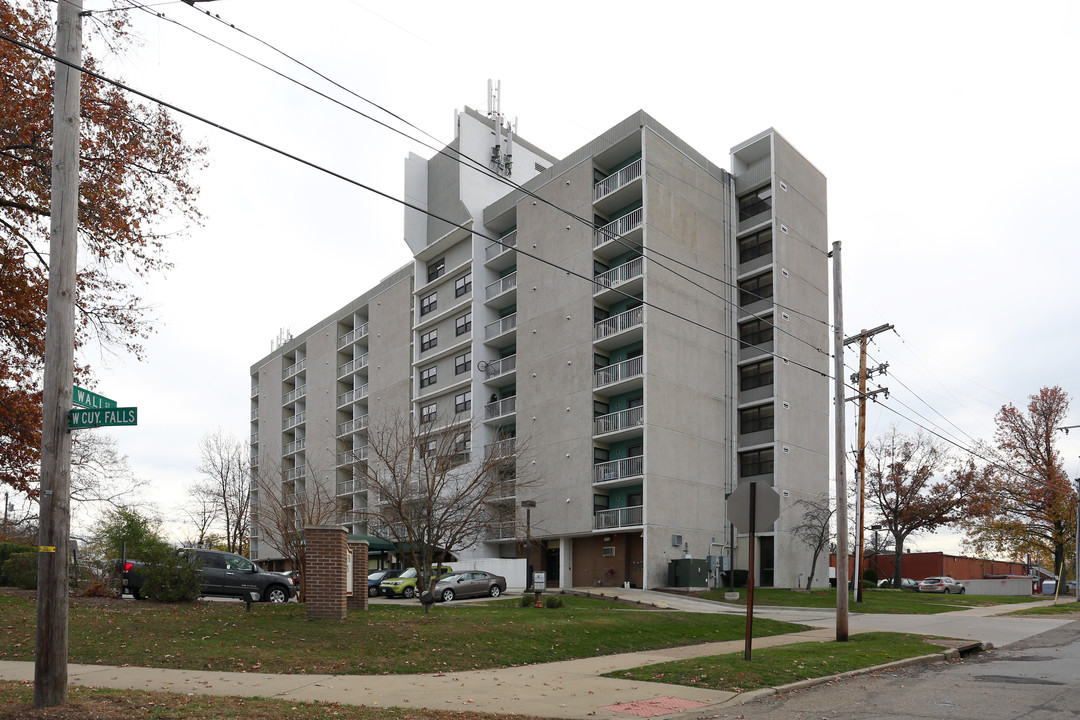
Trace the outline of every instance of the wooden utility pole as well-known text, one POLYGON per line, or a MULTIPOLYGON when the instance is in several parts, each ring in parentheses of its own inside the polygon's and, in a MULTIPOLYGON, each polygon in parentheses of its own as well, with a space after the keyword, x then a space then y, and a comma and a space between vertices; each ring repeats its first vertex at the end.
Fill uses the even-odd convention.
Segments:
POLYGON ((34 706, 39 708, 64 704, 67 696, 68 626, 68 582, 67 561, 70 530, 70 477, 71 441, 68 426, 72 398, 74 347, 74 323, 79 180, 80 94, 81 73, 70 66, 81 66, 82 39, 81 26, 82 0, 59 1, 57 27, 50 213, 51 225, 43 397, 42 447, 41 451, 39 551, 35 661, 34 706))
POLYGON ((848 567, 846 484, 845 416, 843 314, 841 272, 841 244, 837 241, 832 244, 833 275, 834 331, 834 362, 835 454, 834 460, 835 466, 837 537, 836 579, 837 583, 836 641, 847 642, 849 633, 847 579, 848 567))
MULTIPOLYGON (((857 455, 858 497, 858 510, 854 580, 853 585, 856 602, 863 602, 863 591, 861 577, 861 565, 863 558, 865 510, 865 455, 866 399, 881 392, 888 394, 888 389, 880 389, 868 394, 865 387, 868 374, 866 361, 868 340, 874 335, 893 328, 894 326, 886 324, 869 331, 864 330, 859 334, 845 340, 844 345, 860 341, 860 365, 858 375, 851 379, 858 381, 858 450, 857 455)), ((887 362, 869 372, 884 373, 887 368, 887 362)))

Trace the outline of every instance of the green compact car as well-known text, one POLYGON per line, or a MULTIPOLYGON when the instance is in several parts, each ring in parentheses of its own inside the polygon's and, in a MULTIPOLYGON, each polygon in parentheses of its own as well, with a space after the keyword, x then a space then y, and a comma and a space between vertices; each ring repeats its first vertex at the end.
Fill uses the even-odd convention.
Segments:
MULTIPOLYGON (((380 594, 390 598, 403 597, 408 599, 415 598, 417 591, 418 574, 415 568, 408 568, 398 576, 382 581, 379 586, 380 594)), ((437 579, 451 572, 452 568, 448 566, 432 567, 432 575, 427 586, 432 587, 437 579)))

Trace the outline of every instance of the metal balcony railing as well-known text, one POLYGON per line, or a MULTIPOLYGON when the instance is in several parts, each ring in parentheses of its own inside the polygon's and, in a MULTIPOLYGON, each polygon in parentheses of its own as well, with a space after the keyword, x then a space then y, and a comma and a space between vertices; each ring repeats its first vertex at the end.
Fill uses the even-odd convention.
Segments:
POLYGON ((258 396, 259 388, 258 384, 256 384, 252 386, 251 391, 251 397, 256 397, 258 396))
POLYGON ((296 493, 286 494, 283 498, 283 504, 287 507, 295 507, 303 504, 306 499, 306 493, 302 491, 296 493))
POLYGON ((306 438, 300 438, 292 442, 284 445, 282 455, 289 455, 304 450, 306 446, 306 438))
POLYGON ((259 412, 258 408, 256 408, 251 411, 251 421, 253 422, 257 421, 259 416, 259 412))
POLYGON ((337 399, 338 407, 352 403, 363 399, 367 397, 369 388, 368 384, 365 384, 359 388, 340 394, 337 399))
POLYGON ((637 526, 643 525, 643 506, 632 506, 599 511, 594 514, 594 530, 600 530, 637 526))
POLYGON ((306 411, 302 411, 284 420, 283 426, 283 430, 289 430, 305 422, 306 420, 306 411))
POLYGON ((628 281, 643 275, 645 257, 637 257, 621 265, 596 275, 594 279, 597 286, 594 290, 594 294, 610 288, 616 287, 628 281))
POLYGON ((360 357, 346 363, 338 367, 338 380, 367 366, 368 362, 368 354, 365 353, 360 357))
POLYGON ((636 456, 595 464, 593 483, 599 483, 643 476, 643 456, 636 456))
POLYGON ((485 446, 485 458, 497 457, 507 457, 513 455, 515 451, 515 438, 506 438, 492 443, 485 446))
POLYGON ((495 402, 489 403, 485 405, 485 419, 493 419, 516 411, 516 396, 511 396, 495 402))
POLYGON ((594 187, 594 202, 599 200, 626 185, 641 177, 642 161, 639 159, 624 168, 596 183, 594 187))
POLYGON ((644 361, 644 356, 640 356, 598 369, 594 373, 594 388, 598 389, 608 385, 643 375, 644 361))
POLYGON ((508 251, 512 250, 516 247, 517 237, 517 231, 515 230, 500 238, 499 242, 489 244, 485 250, 485 261, 489 261, 508 251))
POLYGON ((366 429, 368 425, 368 415, 366 414, 360 417, 337 424, 337 435, 340 436, 366 429))
POLYGON ((636 407, 600 416, 594 419, 594 435, 601 435, 642 425, 644 420, 644 406, 636 407))
POLYGON ((338 338, 337 348, 341 349, 345 347, 368 334, 368 324, 365 323, 360 326, 338 338))
POLYGON ((297 387, 283 396, 283 406, 306 396, 306 384, 297 387))
POLYGON ((487 540, 501 540, 514 539, 516 535, 516 524, 511 522, 506 523, 501 523, 490 526, 487 531, 486 536, 487 540))
POLYGON ((485 299, 490 300, 504 293, 516 288, 517 284, 517 273, 515 272, 501 278, 485 287, 485 299))
POLYGON ((644 218, 644 208, 637 208, 629 213, 599 228, 594 231, 594 248, 628 234, 642 226, 644 218))
POLYGON ((285 471, 285 481, 291 481, 305 477, 306 473, 306 465, 301 465, 285 471))
POLYGON ((516 328, 516 313, 513 313, 485 326, 485 339, 489 340, 494 338, 516 328))
POLYGON ((643 324, 645 306, 639 306, 595 323, 594 328, 594 340, 600 340, 643 324))
POLYGON ((354 463, 367 461, 368 455, 368 446, 362 446, 354 449, 341 452, 337 454, 337 461, 339 466, 346 466, 354 463))
POLYGON ((289 379, 305 369, 306 365, 306 360, 301 360, 283 370, 283 379, 289 379))
POLYGON ((507 356, 495 361, 489 362, 485 370, 486 379, 492 379, 509 372, 516 370, 516 354, 507 356))
POLYGON ((338 482, 337 487, 337 495, 339 496, 352 494, 366 490, 366 483, 364 478, 357 478, 338 482))
POLYGON ((259 439, 259 434, 257 431, 250 434, 250 444, 254 445, 258 443, 259 439))

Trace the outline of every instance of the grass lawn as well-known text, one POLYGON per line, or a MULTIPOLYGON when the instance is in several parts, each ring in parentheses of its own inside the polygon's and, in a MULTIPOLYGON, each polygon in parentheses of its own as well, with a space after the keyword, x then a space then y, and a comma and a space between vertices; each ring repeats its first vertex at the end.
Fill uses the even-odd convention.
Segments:
MULTIPOLYGON (((903 614, 931 614, 954 611, 974 607, 1032 602, 1040 598, 1027 597, 922 593, 893 590, 876 589, 864 591, 862 603, 855 603, 853 595, 849 595, 849 611, 860 613, 903 614)), ((756 588, 754 595, 755 606, 776 606, 836 608, 836 590, 799 591, 771 588, 756 588)), ((711 590, 699 596, 706 599, 723 602, 726 590, 711 590)), ((740 605, 746 603, 746 588, 738 588, 740 605)))
POLYGON ((0 720, 113 720, 119 718, 126 720, 234 720, 294 720, 299 717, 308 720, 498 720, 536 720, 532 716, 522 715, 509 716, 457 711, 439 711, 420 708, 384 708, 323 703, 300 703, 285 700, 175 694, 170 693, 111 690, 71 686, 68 691, 68 702, 63 706, 41 709, 33 709, 33 685, 0 681, 0 720))
POLYGON ((1059 599, 1055 605, 1023 609, 1007 613, 1010 616, 1067 616, 1080 614, 1080 603, 1070 598, 1065 600, 1059 599))
MULTIPOLYGON (((73 603, 69 609, 69 659, 78 663, 282 673, 382 674, 421 673, 502 667, 743 638, 745 618, 735 615, 640 611, 601 601, 578 602, 567 597, 568 605, 560 609, 521 608, 508 604, 438 605, 426 616, 417 603, 373 605, 366 613, 352 612, 344 622, 308 620, 301 604, 255 605, 249 614, 242 603, 203 602, 174 605, 120 600, 101 605, 73 603)), ((0 594, 0 660, 33 660, 36 615, 34 600, 0 594)), ((759 619, 754 622, 755 635, 765 636, 805 630, 805 626, 759 619)))
POLYGON ((606 677, 660 682, 736 692, 778 686, 805 679, 822 677, 912 657, 943 652, 942 645, 933 644, 920 636, 897 633, 876 632, 851 635, 848 642, 810 642, 752 650, 750 663, 745 660, 743 652, 652 665, 627 671, 610 672, 606 677))

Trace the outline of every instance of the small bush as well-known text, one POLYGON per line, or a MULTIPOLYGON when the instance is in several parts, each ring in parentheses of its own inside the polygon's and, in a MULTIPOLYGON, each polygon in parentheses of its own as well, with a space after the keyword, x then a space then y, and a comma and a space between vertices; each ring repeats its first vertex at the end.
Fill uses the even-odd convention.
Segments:
POLYGON ((13 554, 3 563, 2 570, 6 582, 15 587, 27 590, 33 590, 37 588, 38 563, 38 554, 34 552, 19 552, 13 554))
POLYGON ((31 552, 35 552, 37 547, 8 542, 0 542, 0 586, 16 585, 13 581, 8 578, 4 570, 4 566, 7 560, 12 556, 16 554, 31 552))
POLYGON ((555 609, 562 608, 564 605, 563 597, 553 595, 545 597, 544 602, 545 607, 549 609, 555 609))
POLYGON ((873 569, 867 569, 863 574, 863 578, 864 582, 869 582, 872 586, 876 586, 879 579, 878 573, 873 569))
POLYGON ((162 544, 147 555, 142 571, 144 580, 140 593, 151 599, 160 602, 182 602, 195 600, 200 594, 201 575, 197 564, 191 561, 186 554, 179 554, 166 544, 162 544))
POLYGON ((519 606, 525 608, 533 606, 533 600, 532 596, 528 595, 523 595, 520 599, 519 606))

